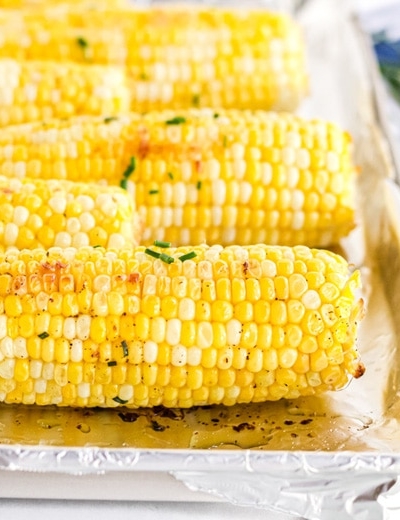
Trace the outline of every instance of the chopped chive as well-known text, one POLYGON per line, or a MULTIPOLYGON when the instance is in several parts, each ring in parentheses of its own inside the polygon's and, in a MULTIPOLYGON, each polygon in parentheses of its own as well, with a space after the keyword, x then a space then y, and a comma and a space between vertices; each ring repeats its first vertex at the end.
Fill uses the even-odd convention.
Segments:
POLYGON ((170 242, 155 240, 153 244, 155 246, 162 248, 167 248, 171 247, 171 242, 170 242))
POLYGON ((168 172, 168 176, 172 181, 174 178, 174 176, 172 172, 168 172))
POLYGON ((200 103, 200 95, 198 94, 194 94, 192 98, 192 102, 193 106, 198 107, 199 107, 200 103))
POLYGON ((161 254, 148 248, 146 248, 145 251, 146 254, 155 258, 160 258, 161 254))
POLYGON ((201 189, 202 185, 202 181, 198 181, 196 185, 196 187, 199 191, 201 189))
POLYGON ((219 116, 219 113, 214 113, 213 117, 215 118, 219 118, 220 114, 219 116))
POLYGON ((119 404, 125 404, 129 401, 128 400, 124 400, 117 396, 112 399, 119 404))
POLYGON ((162 253, 161 253, 159 257, 162 261, 168 264, 170 264, 174 262, 174 258, 166 254, 162 253))
POLYGON ((38 333, 38 337, 41 339, 45 339, 49 337, 49 333, 47 332, 43 332, 39 334, 38 333))
POLYGON ((116 366, 117 364, 117 362, 115 361, 109 361, 108 363, 107 361, 107 366, 112 367, 112 366, 116 366))
POLYGON ((103 247, 99 244, 95 245, 94 244, 93 248, 98 248, 103 247))
POLYGON ((164 122, 168 125, 178 125, 186 122, 186 118, 185 118, 181 116, 177 116, 164 122))
POLYGON ((126 178, 122 178, 124 179, 121 179, 120 183, 120 187, 123 189, 127 190, 128 186, 128 179, 126 178))
POLYGON ((109 123, 115 121, 119 120, 118 119, 117 117, 113 116, 109 117, 105 117, 104 119, 104 123, 108 124, 109 123))
POLYGON ((129 355, 129 351, 127 343, 124 339, 121 344, 121 346, 123 350, 123 356, 126 357, 129 355))
POLYGON ((151 189, 153 190, 149 190, 149 194, 158 194, 159 192, 159 190, 157 189, 151 189))
POLYGON ((126 179, 132 175, 136 168, 136 160, 134 156, 132 156, 130 160, 129 164, 126 169, 123 173, 123 177, 126 179))
POLYGON ((146 73, 142 72, 139 77, 139 79, 144 80, 148 80, 149 78, 149 77, 146 73))
POLYGON ((89 43, 88 42, 85 38, 81 37, 78 37, 76 41, 77 44, 83 49, 87 49, 89 47, 89 43))
POLYGON ((183 262, 187 260, 195 258, 197 255, 198 254, 194 251, 192 251, 179 257, 179 261, 180 260, 183 262))

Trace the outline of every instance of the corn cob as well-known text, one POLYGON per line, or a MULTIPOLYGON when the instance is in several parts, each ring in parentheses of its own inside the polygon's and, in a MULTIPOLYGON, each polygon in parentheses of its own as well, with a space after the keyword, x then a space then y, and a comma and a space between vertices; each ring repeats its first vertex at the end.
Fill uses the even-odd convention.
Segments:
POLYGON ((222 403, 226 405, 297 397, 342 388, 350 378, 362 375, 363 367, 357 359, 355 337, 362 306, 355 295, 360 273, 349 274, 347 262, 341 257, 330 252, 298 246, 292 249, 278 246, 223 247, 165 248, 169 244, 157 244, 152 247, 111 251, 91 248, 12 251, 0 254, 0 293, 2 300, 0 319, 0 400, 4 402, 46 405, 146 407, 150 406, 183 407, 222 403))
POLYGON ((129 4, 128 0, 0 0, 0 8, 10 9, 31 8, 38 8, 55 6, 66 5, 76 6, 80 8, 84 7, 92 9, 106 9, 121 8, 125 7, 129 4))
POLYGON ((16 179, 0 177, 0 249, 17 248, 48 248, 54 246, 64 247, 101 246, 120 248, 136 244, 138 239, 139 223, 133 205, 132 198, 123 190, 118 187, 108 187, 97 184, 73 182, 64 180, 16 179))
POLYGON ((293 20, 282 14, 258 10, 191 7, 154 7, 146 9, 137 8, 107 11, 97 10, 89 12, 85 9, 31 10, 3 14, 0 21, 3 27, 0 56, 22 59, 65 59, 91 63, 123 63, 127 66, 132 94, 132 110, 147 111, 152 109, 213 106, 214 107, 289 110, 295 109, 308 92, 308 82, 304 54, 304 45, 299 27, 293 20))
POLYGON ((0 126, 15 124, 58 117, 63 118, 83 114, 103 115, 116 114, 128 111, 130 104, 130 97, 123 69, 111 66, 91 65, 82 65, 69 62, 65 63, 43 62, 21 62, 9 59, 1 59, 0 64, 0 126))
POLYGON ((186 111, 153 112, 143 116, 135 114, 115 120, 87 118, 66 122, 56 122, 44 127, 38 124, 0 130, 0 174, 9 176, 58 177, 60 172, 54 163, 54 157, 58 157, 63 166, 62 175, 72 180, 105 180, 112 184, 133 182, 134 197, 144 227, 143 244, 165 239, 177 246, 202 243, 241 244, 265 243, 287 245, 302 244, 323 247, 336 243, 354 227, 354 190, 355 170, 352 161, 350 136, 333 124, 318 120, 310 121, 288 114, 226 110, 214 111, 193 109, 186 111))

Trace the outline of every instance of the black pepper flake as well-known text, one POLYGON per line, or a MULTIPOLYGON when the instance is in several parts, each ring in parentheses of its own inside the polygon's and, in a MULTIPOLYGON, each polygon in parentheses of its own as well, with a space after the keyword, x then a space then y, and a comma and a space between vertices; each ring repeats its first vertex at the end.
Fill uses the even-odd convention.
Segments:
POLYGON ((112 366, 116 366, 117 364, 117 362, 115 361, 109 361, 108 363, 107 361, 107 366, 112 367, 112 366))
POLYGON ((156 432, 161 432, 165 431, 166 427, 162 425, 161 425, 156 421, 152 420, 151 423, 151 428, 156 432))
POLYGON ((123 350, 123 356, 126 357, 129 355, 129 351, 127 343, 124 339, 121 344, 121 346, 123 350))
POLYGON ((309 419, 304 419, 300 421, 301 426, 302 425, 306 425, 310 424, 313 420, 312 418, 307 418, 309 419))
POLYGON ((140 415, 136 413, 132 412, 120 412, 119 411, 118 416, 123 422, 127 422, 130 423, 136 422, 140 415))
POLYGON ((242 423, 238 424, 240 425, 232 426, 232 429, 236 432, 240 432, 244 430, 254 430, 255 428, 255 426, 246 422, 242 423))
POLYGON ((285 419, 284 424, 289 426, 294 424, 294 421, 290 420, 286 420, 285 419))
POLYGON ((161 406, 155 406, 153 409, 154 415, 174 420, 181 420, 185 417, 184 416, 183 410, 179 409, 176 410, 164 407, 160 405, 161 406))

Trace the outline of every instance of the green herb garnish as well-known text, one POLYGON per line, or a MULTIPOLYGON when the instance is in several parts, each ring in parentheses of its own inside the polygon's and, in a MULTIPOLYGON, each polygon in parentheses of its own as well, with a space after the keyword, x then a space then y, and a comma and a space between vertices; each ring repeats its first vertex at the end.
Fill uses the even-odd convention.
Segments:
POLYGON ((197 255, 198 254, 194 251, 192 251, 179 257, 179 261, 180 260, 183 262, 187 260, 195 258, 197 255))
POLYGON ((109 117, 105 117, 104 119, 104 123, 108 124, 109 123, 115 121, 119 120, 118 119, 117 117, 113 116, 109 117))
POLYGON ((117 364, 117 362, 115 361, 109 361, 108 363, 107 361, 107 366, 112 367, 112 366, 116 366, 117 364))
POLYGON ((49 337, 49 333, 47 332, 43 332, 39 334, 38 333, 38 337, 41 339, 45 339, 49 337))
POLYGON ((99 244, 95 245, 94 244, 93 248, 98 248, 103 247, 99 244))
POLYGON ((178 125, 186 122, 186 120, 184 117, 180 116, 177 116, 164 122, 168 125, 178 125))
POLYGON ((168 264, 170 264, 174 262, 174 258, 173 257, 163 253, 161 253, 159 257, 162 261, 168 264))
POLYGON ((128 186, 128 180, 127 178, 123 178, 120 182, 120 187, 123 189, 127 190, 128 186))
POLYGON ((89 47, 89 43, 88 42, 85 38, 81 37, 78 37, 76 41, 79 46, 83 49, 85 50, 89 47))
POLYGON ((83 56, 87 59, 90 57, 91 51, 89 44, 89 43, 86 39, 82 37, 78 37, 76 40, 77 45, 82 49, 83 56))
POLYGON ((146 254, 155 258, 160 258, 161 254, 148 248, 146 248, 144 252, 146 254))
POLYGON ((121 346, 123 350, 123 356, 126 357, 129 355, 129 351, 127 343, 124 339, 121 344, 121 346))
POLYGON ((202 186, 202 181, 198 181, 196 184, 197 191, 198 190, 200 190, 202 186))
POLYGON ((129 401, 128 400, 124 400, 117 396, 112 399, 119 404, 125 404, 129 401))
POLYGON ((219 113, 214 113, 213 116, 215 119, 220 117, 219 113))
POLYGON ((153 244, 155 246, 162 248, 167 248, 171 247, 171 242, 170 242, 155 240, 153 244))
POLYGON ((168 172, 168 176, 172 181, 174 178, 174 176, 172 172, 168 172))
POLYGON ((159 192, 159 190, 157 189, 151 189, 153 190, 149 190, 149 194, 158 194, 159 192))
POLYGON ((126 169, 123 173, 123 177, 126 179, 130 177, 135 170, 136 168, 136 160, 134 156, 132 156, 130 160, 129 164, 126 169))

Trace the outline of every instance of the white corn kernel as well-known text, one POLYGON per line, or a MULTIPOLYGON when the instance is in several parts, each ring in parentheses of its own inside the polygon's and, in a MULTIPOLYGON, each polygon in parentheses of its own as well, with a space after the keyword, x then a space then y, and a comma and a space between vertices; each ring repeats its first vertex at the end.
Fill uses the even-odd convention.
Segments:
POLYGON ((14 224, 18 226, 19 227, 23 226, 25 224, 29 217, 29 211, 26 207, 22 206, 16 206, 14 210, 13 220, 14 224))
POLYGON ((67 203, 67 199, 65 197, 57 196, 53 196, 48 200, 48 204, 50 207, 55 213, 62 214, 65 212, 67 203))
POLYGON ((171 364, 174 366, 181 366, 186 364, 187 360, 187 348, 182 345, 178 344, 173 347, 171 355, 171 364))
POLYGON ((158 354, 158 344, 153 341, 149 340, 144 343, 143 348, 143 358, 144 362, 149 363, 156 363, 158 354))
POLYGON ((180 342, 181 336, 181 322, 179 319, 173 318, 166 322, 166 342, 171 345, 176 345, 180 342))

